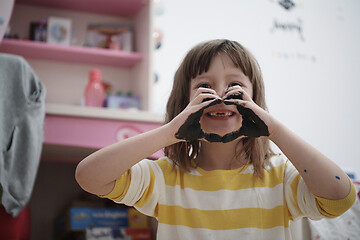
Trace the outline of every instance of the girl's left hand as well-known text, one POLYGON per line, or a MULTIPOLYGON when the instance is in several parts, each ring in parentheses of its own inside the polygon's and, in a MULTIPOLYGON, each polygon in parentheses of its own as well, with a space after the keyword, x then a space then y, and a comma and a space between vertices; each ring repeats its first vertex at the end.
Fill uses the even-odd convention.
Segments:
POLYGON ((225 95, 222 100, 228 105, 236 105, 239 113, 241 114, 243 119, 242 126, 239 131, 240 131, 241 135, 252 137, 269 136, 272 131, 272 124, 273 120, 270 114, 255 103, 248 93, 238 85, 230 87, 227 91, 225 95))

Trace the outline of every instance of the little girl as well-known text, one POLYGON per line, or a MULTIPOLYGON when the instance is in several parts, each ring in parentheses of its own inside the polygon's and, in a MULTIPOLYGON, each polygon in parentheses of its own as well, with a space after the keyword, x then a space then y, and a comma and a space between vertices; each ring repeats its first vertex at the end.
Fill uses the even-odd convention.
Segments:
POLYGON ((349 209, 355 200, 355 189, 348 177, 338 166, 291 131, 266 111, 263 79, 257 61, 244 47, 235 41, 223 40, 214 40, 197 45, 188 52, 175 75, 173 88, 168 102, 165 124, 158 128, 111 145, 92 154, 80 162, 76 170, 76 178, 80 186, 87 191, 136 208, 143 213, 158 219, 157 239, 291 239, 289 221, 304 217, 319 219, 326 217, 337 217, 349 209), (145 159, 156 151, 165 148, 165 157, 153 161, 145 159), (269 145, 269 140, 276 144, 283 154, 274 154, 269 145))

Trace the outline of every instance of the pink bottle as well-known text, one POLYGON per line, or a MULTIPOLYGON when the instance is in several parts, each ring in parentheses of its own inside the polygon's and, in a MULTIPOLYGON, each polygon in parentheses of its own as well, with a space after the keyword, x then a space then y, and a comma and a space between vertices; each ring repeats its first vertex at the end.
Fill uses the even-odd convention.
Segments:
POLYGON ((86 87, 84 96, 85 98, 85 104, 86 106, 97 107, 103 107, 103 105, 105 97, 105 90, 101 80, 101 74, 100 70, 96 69, 94 69, 90 71, 89 77, 89 81, 86 87))

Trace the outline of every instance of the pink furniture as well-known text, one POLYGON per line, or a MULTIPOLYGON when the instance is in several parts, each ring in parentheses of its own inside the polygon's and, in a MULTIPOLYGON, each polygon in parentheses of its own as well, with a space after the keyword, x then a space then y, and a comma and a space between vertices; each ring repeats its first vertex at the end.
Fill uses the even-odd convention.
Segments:
MULTIPOLYGON (((160 126, 162 124, 143 121, 115 120, 111 119, 92 118, 86 117, 88 118, 73 116, 66 116, 47 114, 45 121, 45 135, 44 144, 60 146, 67 146, 83 148, 96 150, 140 133, 145 132, 160 126)), ((79 161, 76 156, 71 158, 67 158, 63 156, 58 157, 50 156, 51 157, 45 155, 44 160, 57 161, 79 161)), ((163 155, 163 151, 158 151, 158 152, 149 157, 153 159, 157 159, 163 155)))
MULTIPOLYGON (((20 55, 27 59, 47 88, 47 97, 43 159, 48 161, 77 162, 87 155, 96 150, 139 133, 147 131, 160 126, 163 119, 148 112, 151 92, 151 77, 150 60, 152 48, 149 19, 151 18, 151 2, 147 0, 77 0, 17 0, 11 23, 17 33, 24 36, 23 21, 19 22, 20 16, 28 21, 39 18, 47 18, 47 14, 71 16, 75 29, 72 34, 80 39, 82 35, 77 35, 78 30, 83 32, 88 23, 93 21, 98 22, 111 16, 111 21, 125 21, 130 23, 134 26, 135 40, 134 52, 117 51, 106 49, 84 47, 79 45, 65 46, 26 40, 4 39, 0 46, 0 52, 20 55), (115 88, 123 88, 127 91, 132 91, 142 99, 143 111, 132 112, 83 107, 75 106, 75 99, 80 99, 85 86, 82 82, 87 80, 83 76, 87 69, 95 66, 103 69, 106 77, 115 88), (127 19, 119 20, 120 16, 127 19), (67 10, 73 14, 67 15, 67 10), (70 68, 74 65, 79 68, 70 68), (32 11, 34 15, 29 15, 32 11)), ((159 152, 149 157, 154 158, 160 157, 163 152, 159 152)))
POLYGON ((95 13, 99 13, 113 15, 119 15, 123 16, 128 17, 132 16, 139 12, 139 10, 149 1, 147 0, 100 0, 102 1, 96 0, 50 0, 52 1, 46 0, 16 0, 16 4, 28 4, 46 7, 53 7, 66 9, 80 11, 95 13))
POLYGON ((93 48, 77 46, 65 46, 25 40, 4 39, 0 46, 0 52, 15 54, 20 55, 26 58, 34 58, 44 60, 49 60, 69 62, 89 64, 94 64, 117 67, 129 68, 134 66, 141 61, 143 57, 141 53, 132 52, 114 51, 106 49, 93 48))
MULTIPOLYGON (((74 172, 78 162, 96 150, 136 134, 158 127, 162 124, 163 117, 150 113, 151 107, 153 77, 152 62, 153 41, 152 36, 153 1, 145 0, 16 0, 10 24, 13 33, 18 34, 22 38, 28 38, 29 23, 35 20, 44 19, 53 16, 68 18, 72 20, 72 41, 70 46, 61 46, 40 42, 33 42, 25 40, 5 39, 0 46, 0 52, 16 54, 25 57, 47 88, 46 105, 45 131, 42 157, 36 182, 29 206, 32 212, 31 219, 31 239, 53 239, 53 221, 63 209, 67 205, 85 193, 75 181, 74 172), (102 71, 105 81, 111 85, 114 91, 130 92, 141 99, 141 111, 134 112, 130 111, 85 107, 78 106, 88 80, 88 72, 94 68, 98 68, 102 71), (134 35, 134 52, 116 51, 82 47, 86 34, 88 24, 105 22, 110 23, 124 23, 133 25, 134 35)), ((162 155, 162 150, 148 157, 155 159, 162 155)))

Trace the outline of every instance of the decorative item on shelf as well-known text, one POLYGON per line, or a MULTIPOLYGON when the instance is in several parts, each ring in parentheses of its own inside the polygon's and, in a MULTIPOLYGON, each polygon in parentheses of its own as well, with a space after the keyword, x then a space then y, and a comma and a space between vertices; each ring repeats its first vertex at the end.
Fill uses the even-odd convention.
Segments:
POLYGON ((43 20, 38 20, 40 21, 34 21, 30 23, 30 34, 29 39, 33 41, 46 42, 47 40, 47 21, 43 20))
POLYGON ((105 96, 105 91, 104 86, 101 79, 101 74, 100 70, 96 69, 94 69, 90 71, 89 77, 89 81, 86 87, 84 95, 85 102, 85 106, 99 107, 103 107, 105 96))
POLYGON ((6 30, 5 33, 4 37, 2 38, 6 39, 17 38, 17 39, 19 38, 18 34, 11 35, 11 29, 10 25, 8 25, 6 30))
POLYGON ((85 46, 91 47, 95 47, 111 49, 125 51, 129 52, 133 51, 133 35, 132 26, 128 24, 89 24, 87 29, 87 33, 85 46))
POLYGON ((106 100, 107 104, 106 108, 117 109, 129 109, 140 110, 141 108, 141 101, 139 97, 132 96, 132 94, 133 93, 129 92, 124 96, 121 92, 117 92, 116 94, 110 94, 108 95, 106 100))
POLYGON ((155 44, 155 48, 156 50, 160 48, 162 44, 163 37, 163 33, 162 30, 158 29, 155 29, 153 33, 153 36, 155 44))
POLYGON ((65 18, 53 17, 49 17, 47 25, 48 26, 47 31, 47 42, 50 43, 58 44, 63 45, 70 45, 71 33, 71 19, 65 18))

